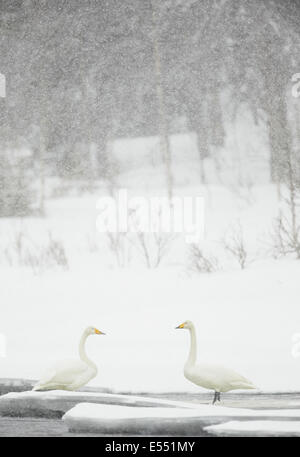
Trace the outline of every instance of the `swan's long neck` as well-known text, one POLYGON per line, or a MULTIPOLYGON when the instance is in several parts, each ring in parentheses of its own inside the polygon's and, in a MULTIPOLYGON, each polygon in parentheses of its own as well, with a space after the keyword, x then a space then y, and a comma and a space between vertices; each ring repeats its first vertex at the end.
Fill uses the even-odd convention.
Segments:
POLYGON ((197 353, 196 331, 194 326, 193 326, 189 329, 190 331, 190 349, 188 358, 186 362, 186 366, 190 366, 195 365, 196 361, 197 353))
POLYGON ((96 365, 89 359, 86 353, 85 346, 85 345, 87 338, 89 335, 88 333, 84 332, 80 340, 79 347, 79 355, 81 360, 93 368, 97 369, 96 365))

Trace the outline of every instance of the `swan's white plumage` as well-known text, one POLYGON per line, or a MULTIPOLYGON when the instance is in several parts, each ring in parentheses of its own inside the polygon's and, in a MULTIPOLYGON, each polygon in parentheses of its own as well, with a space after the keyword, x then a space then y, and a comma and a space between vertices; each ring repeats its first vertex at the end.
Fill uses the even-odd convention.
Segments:
POLYGON ((37 391, 42 390, 69 390, 73 391, 78 389, 86 384, 97 375, 97 367, 87 356, 85 350, 85 343, 88 336, 92 334, 104 334, 91 326, 85 329, 85 330, 81 338, 79 346, 79 351, 80 359, 71 359, 59 361, 46 372, 38 383, 34 386, 33 390, 37 391))
POLYGON ((209 364, 197 364, 191 367, 189 366, 185 367, 184 372, 185 377, 192 382, 202 387, 220 392, 226 392, 237 389, 254 389, 255 387, 250 381, 233 370, 227 368, 219 365, 209 364))
POLYGON ((196 333, 194 325, 191 321, 187 321, 177 327, 177 328, 188 329, 191 337, 191 343, 189 355, 184 367, 184 374, 187 379, 195 384, 204 388, 213 390, 219 393, 239 389, 256 389, 256 386, 252 382, 233 370, 225 367, 221 365, 201 363, 199 364, 196 363, 197 348, 196 337, 196 333))
POLYGON ((33 390, 75 390, 84 385, 97 375, 97 370, 90 367, 85 363, 79 360, 69 360, 63 360, 57 363, 48 371, 44 375, 33 390))

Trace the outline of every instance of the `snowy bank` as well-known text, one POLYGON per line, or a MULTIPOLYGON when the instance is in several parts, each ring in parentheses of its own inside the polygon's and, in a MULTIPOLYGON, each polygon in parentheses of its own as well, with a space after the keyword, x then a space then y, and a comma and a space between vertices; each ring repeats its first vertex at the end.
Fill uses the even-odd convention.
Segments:
POLYGON ((195 409, 199 405, 191 403, 143 397, 141 396, 119 395, 103 393, 85 392, 72 392, 55 390, 57 391, 34 392, 28 391, 19 393, 13 392, 0 397, 0 416, 25 417, 61 417, 67 411, 75 406, 76 404, 85 402, 102 404, 117 405, 131 405, 135 407, 147 407, 147 409, 151 407, 178 408, 186 408, 195 409))
POLYGON ((270 417, 277 418, 300 418, 300 410, 251 410, 236 408, 228 408, 220 406, 206 405, 198 405, 197 408, 190 409, 184 408, 164 408, 142 407, 138 408, 129 406, 101 405, 86 403, 82 403, 77 405, 62 417, 71 432, 96 432, 100 434, 139 434, 146 435, 150 434, 187 435, 197 435, 208 424, 218 424, 224 422, 227 418, 242 419, 261 417, 266 419, 270 417))
POLYGON ((204 428, 205 431, 212 434, 220 436, 266 436, 270 437, 289 436, 300 436, 300 421, 285 421, 263 420, 257 421, 231 421, 223 424, 208 426, 204 428))

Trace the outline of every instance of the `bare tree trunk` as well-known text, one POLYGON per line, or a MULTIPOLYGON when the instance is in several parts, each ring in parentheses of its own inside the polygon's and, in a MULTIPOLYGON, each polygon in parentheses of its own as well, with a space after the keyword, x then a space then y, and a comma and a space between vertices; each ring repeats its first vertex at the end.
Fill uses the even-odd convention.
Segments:
POLYGON ((95 151, 93 142, 92 127, 92 121, 89 114, 89 108, 92 101, 89 96, 89 75, 86 69, 81 61, 80 66, 80 78, 81 82, 82 104, 81 102, 83 117, 82 121, 84 128, 84 136, 87 150, 88 160, 87 174, 86 178, 88 182, 87 184, 90 191, 92 191, 94 187, 94 181, 96 176, 95 163, 94 157, 95 151))
POLYGON ((42 125, 40 129, 40 145, 39 150, 40 158, 39 162, 40 168, 40 190, 39 205, 39 209, 40 215, 44 216, 45 212, 44 202, 45 198, 45 151, 46 153, 45 135, 44 120, 42 120, 42 125))
POLYGON ((173 184, 171 151, 168 133, 168 124, 165 106, 161 64, 161 59, 159 43, 159 36, 157 15, 155 2, 157 0, 151 0, 153 23, 153 50, 155 69, 157 97, 158 103, 159 125, 160 150, 166 166, 167 184, 168 196, 171 203, 173 193, 173 184))
POLYGON ((290 150, 288 150, 287 155, 287 165, 288 183, 290 204, 291 216, 292 239, 297 251, 297 258, 300 259, 300 248, 298 239, 299 237, 297 219, 296 212, 297 208, 296 207, 297 203, 296 202, 296 188, 295 177, 294 173, 293 166, 292 154, 290 150))
POLYGON ((196 133, 197 143, 197 148, 199 153, 200 167, 200 171, 201 183, 204 184, 206 183, 206 177, 204 164, 204 160, 207 148, 207 137, 205 131, 200 128, 199 128, 196 133))

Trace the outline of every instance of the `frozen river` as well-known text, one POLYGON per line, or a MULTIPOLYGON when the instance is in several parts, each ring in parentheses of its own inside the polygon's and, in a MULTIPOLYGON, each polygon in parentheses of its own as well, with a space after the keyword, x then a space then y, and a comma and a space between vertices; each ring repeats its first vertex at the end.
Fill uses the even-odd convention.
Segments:
MULTIPOLYGON (((60 418, 47 418, 11 417, 0 417, 0 436, 90 436, 86 433, 82 434, 73 433, 69 433, 66 425, 60 418)), ((242 393, 228 394, 224 395, 222 405, 234 408, 246 408, 258 410, 269 410, 300 409, 300 393, 242 393)), ((146 397, 151 397, 195 403, 210 404, 212 395, 206 393, 196 394, 183 393, 171 394, 159 394, 143 393, 146 397)), ((196 428, 194 427, 190 428, 191 432, 191 436, 209 436, 203 429, 208 424, 204 424, 196 428)), ((183 435, 189 436, 189 431, 183 429, 183 435)), ((254 420, 246 417, 241 420, 254 420)), ((161 434, 166 436, 162 428, 161 434)), ((283 417, 281 421, 286 421, 283 417)), ((95 436, 94 432, 91 436, 95 436)))

